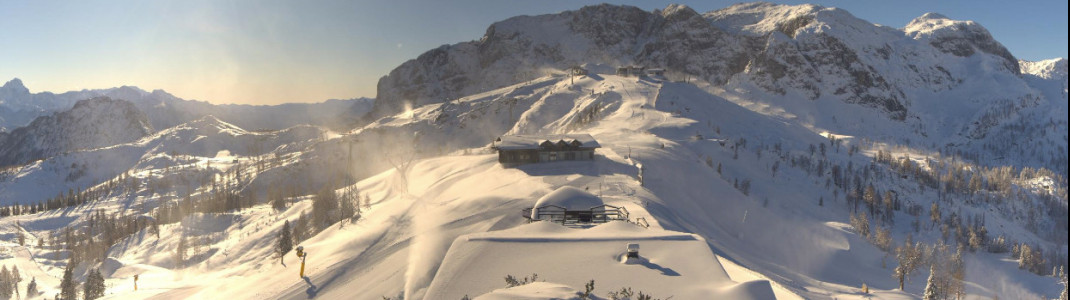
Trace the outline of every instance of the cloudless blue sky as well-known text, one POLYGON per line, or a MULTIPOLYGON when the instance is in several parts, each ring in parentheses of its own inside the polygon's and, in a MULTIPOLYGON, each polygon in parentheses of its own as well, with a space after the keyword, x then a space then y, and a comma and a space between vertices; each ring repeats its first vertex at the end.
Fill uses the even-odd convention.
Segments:
MULTIPOLYGON (((535 15, 575 9, 598 1, 512 1, 471 0, 453 1, 278 1, 274 0, 106 1, 18 1, 0 0, 0 81, 20 77, 33 92, 71 90, 132 85, 147 89, 164 89, 180 97, 220 103, 275 104, 285 102, 316 102, 331 98, 375 97, 376 80, 399 64, 439 45, 479 39, 491 23, 518 15, 535 15)), ((871 22, 900 28, 924 12, 939 12, 953 19, 973 20, 983 25, 1019 59, 1034 60, 1067 56, 1067 1, 1042 0, 1018 1, 993 0, 963 1, 910 0, 906 1, 776 1, 784 4, 810 3, 846 9, 857 17, 871 22)), ((664 7, 670 3, 683 3, 702 13, 735 4, 727 1, 616 1, 650 10, 664 7)))

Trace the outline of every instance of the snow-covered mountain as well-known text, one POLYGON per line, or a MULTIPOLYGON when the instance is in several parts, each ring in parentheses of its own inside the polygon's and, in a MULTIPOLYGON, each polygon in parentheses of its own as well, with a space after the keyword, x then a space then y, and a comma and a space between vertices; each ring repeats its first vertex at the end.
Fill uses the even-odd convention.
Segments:
POLYGON ((903 30, 877 25, 857 18, 843 10, 812 5, 787 6, 764 3, 746 3, 699 15, 689 7, 676 5, 650 12, 627 6, 601 5, 550 15, 516 17, 491 25, 481 40, 440 47, 404 64, 379 81, 380 106, 389 112, 397 111, 408 100, 417 105, 436 102, 545 75, 552 70, 562 70, 572 65, 589 64, 623 65, 634 64, 665 68, 679 80, 689 75, 719 85, 740 81, 757 85, 770 92, 815 100, 824 95, 840 100, 880 108, 892 118, 901 120, 907 117, 915 88, 938 91, 955 87, 959 79, 972 76, 960 69, 969 65, 989 63, 988 73, 1019 74, 1018 61, 982 27, 974 22, 950 20, 937 14, 927 14, 914 20, 903 30))
POLYGON ((1065 160, 1066 153, 1053 150, 1067 143, 1058 132, 1038 131, 1028 138, 1009 142, 1005 137, 1020 134, 1015 128, 1043 128, 1050 124, 1056 131, 1066 128, 1066 116, 1051 114, 1066 103, 1021 75, 1019 62, 979 24, 971 21, 956 21, 932 12, 917 18, 902 29, 873 24, 840 9, 809 5, 779 5, 767 3, 745 3, 702 14, 684 6, 675 5, 651 12, 628 6, 600 5, 548 15, 514 17, 491 25, 480 40, 441 46, 405 63, 380 80, 374 116, 389 115, 409 107, 441 102, 543 76, 580 64, 595 69, 635 64, 666 69, 670 80, 702 81, 722 90, 749 95, 751 102, 786 112, 785 117, 855 136, 896 136, 897 142, 923 145, 933 151, 971 153, 984 161, 997 156, 1016 160, 1037 168, 1065 160), (863 121, 852 117, 879 111, 882 126, 857 126, 863 121), (1045 150, 1041 153, 1026 153, 1005 146, 1016 143, 1045 150))
POLYGON ((207 176, 227 169, 233 162, 231 157, 256 157, 262 162, 270 159, 280 159, 302 149, 324 137, 326 131, 319 127, 304 125, 277 131, 264 131, 250 132, 211 116, 207 116, 122 143, 109 143, 108 147, 75 149, 28 164, 5 169, 0 175, 0 205, 10 205, 14 203, 31 204, 42 203, 59 194, 75 190, 84 190, 101 184, 125 173, 138 173, 145 170, 155 170, 160 173, 155 176, 145 175, 144 180, 174 176, 181 176, 191 180, 188 176, 207 176), (167 175, 161 171, 170 168, 178 169, 167 175), (204 158, 192 166, 194 157, 204 158), (217 163, 213 168, 210 162, 204 165, 208 159, 217 163))
POLYGON ((270 105, 212 104, 207 102, 181 99, 162 90, 146 91, 136 87, 126 86, 106 89, 73 91, 59 94, 49 92, 31 93, 17 77, 6 83, 0 90, 0 132, 12 130, 30 123, 34 118, 69 109, 78 101, 100 96, 124 100, 134 103, 148 118, 154 128, 167 128, 209 115, 215 116, 226 121, 251 130, 277 130, 304 124, 309 124, 347 128, 371 108, 372 99, 362 98, 342 100, 333 99, 318 103, 290 103, 278 105, 270 105))
POLYGON ((18 128, 9 133, 0 133, 0 166, 21 164, 35 160, 54 156, 67 152, 92 149, 135 141, 153 132, 153 128, 149 123, 147 117, 130 102, 103 97, 99 97, 77 102, 70 110, 35 119, 27 126, 18 128))
POLYGON ((968 298, 1040 299, 1055 296, 1064 288, 1048 270, 1066 265, 1067 221, 1065 62, 1018 62, 977 24, 928 13, 903 29, 874 25, 835 8, 747 3, 704 14, 676 5, 652 12, 626 6, 598 5, 552 15, 516 17, 493 25, 482 40, 440 47, 400 66, 381 80, 373 118, 345 133, 305 125, 278 131, 250 131, 215 117, 204 117, 116 146, 67 153, 0 172, 0 204, 16 215, 0 219, 0 239, 11 255, 0 255, 0 264, 14 264, 37 279, 46 296, 58 292, 64 265, 75 260, 75 280, 84 280, 86 269, 101 268, 115 297, 275 299, 315 298, 500 299, 578 299, 592 287, 594 299, 613 298, 607 293, 627 287, 662 298, 817 299, 913 299, 922 296, 931 264, 948 298, 958 289, 968 298), (608 204, 626 208, 633 223, 642 217, 649 229, 618 222, 582 230, 545 223, 530 224, 519 214, 540 198, 564 187, 586 190, 608 204), (563 161, 506 168, 488 146, 501 134, 548 135, 587 132, 601 144, 593 161, 563 161), (309 255, 303 279, 294 254, 274 255, 284 227, 309 255), (668 68, 667 77, 614 76, 614 66, 628 64, 668 68), (628 266, 616 260, 626 242, 640 237, 645 262, 628 266), (893 275, 910 256, 923 261, 899 283, 893 275), (539 275, 533 284, 509 287, 503 277, 539 275), (557 70, 574 65, 585 65, 590 75, 569 77, 557 70), (44 212, 25 205, 47 202, 44 212), (124 226, 107 227, 109 217, 124 226), (132 276, 142 278, 134 292, 132 276))
POLYGON ((1067 61, 1064 57, 1034 62, 1021 60, 1020 59, 1019 64, 1021 67, 1021 73, 1036 76, 1043 79, 1057 80, 1060 79, 1066 80, 1067 74, 1067 61))

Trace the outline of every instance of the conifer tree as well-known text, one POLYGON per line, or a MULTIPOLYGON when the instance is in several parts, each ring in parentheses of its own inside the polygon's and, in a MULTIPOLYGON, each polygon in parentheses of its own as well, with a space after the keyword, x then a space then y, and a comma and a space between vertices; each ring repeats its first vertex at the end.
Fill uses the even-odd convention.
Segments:
POLYGON ((325 185, 313 196, 312 211, 312 226, 313 232, 317 232, 325 228, 335 220, 338 219, 331 217, 339 207, 339 201, 334 189, 330 188, 330 185, 325 185))
POLYGON ((951 281, 947 291, 948 296, 953 296, 957 299, 961 299, 965 292, 965 286, 964 281, 965 273, 964 246, 960 244, 956 251, 952 256, 949 262, 949 269, 951 277, 951 281))
POLYGON ((7 269, 5 264, 5 266, 0 267, 0 298, 6 299, 10 299, 14 292, 12 287, 14 286, 10 271, 7 269))
POLYGON ((279 233, 278 240, 276 246, 276 253, 280 259, 281 263, 287 253, 292 250, 293 246, 293 237, 291 231, 290 224, 287 219, 279 233))
POLYGON ((25 246, 26 238, 25 234, 23 233, 21 229, 21 225, 19 225, 16 233, 17 241, 20 246, 25 246))
POLYGON ((351 198, 348 195, 339 200, 340 206, 339 213, 340 211, 339 221, 340 227, 343 226, 345 220, 353 218, 357 214, 356 209, 351 198))
POLYGON ((292 245, 296 245, 308 238, 309 226, 309 219, 307 213, 302 213, 294 224, 292 228, 292 233, 293 241, 292 245))
POLYGON ((72 257, 68 262, 64 271, 60 287, 60 298, 66 300, 72 300, 77 299, 78 292, 77 287, 78 283, 74 281, 73 276, 73 271, 75 267, 76 263, 72 257))
POLYGON ((924 300, 936 300, 938 296, 937 286, 936 279, 936 272, 935 265, 932 265, 925 289, 922 298, 924 300))
POLYGON ((273 189, 268 191, 269 200, 273 208, 277 211, 282 211, 286 209, 286 201, 284 196, 280 190, 273 189))
POLYGON ((98 269, 93 269, 88 275, 85 282, 84 287, 84 300, 92 300, 100 298, 104 296, 105 288, 106 290, 104 279, 102 275, 98 269))
POLYGON ((27 286, 26 297, 30 298, 34 297, 38 294, 36 281, 35 277, 33 278, 32 278, 30 283, 27 286))
POLYGON ((176 248, 174 256, 175 264, 176 267, 181 267, 185 262, 186 258, 186 254, 188 247, 188 242, 186 236, 183 234, 180 238, 179 242, 176 248))

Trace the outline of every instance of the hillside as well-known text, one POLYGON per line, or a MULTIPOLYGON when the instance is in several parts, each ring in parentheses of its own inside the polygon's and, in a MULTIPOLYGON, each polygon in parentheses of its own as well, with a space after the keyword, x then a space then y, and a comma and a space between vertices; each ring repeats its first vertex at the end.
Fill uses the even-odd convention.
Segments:
POLYGON ((152 204, 169 198, 163 190, 175 191, 202 185, 202 181, 226 170, 232 165, 231 155, 246 157, 256 161, 261 169, 272 159, 278 159, 294 153, 323 137, 327 131, 321 128, 310 126, 298 126, 280 131, 250 132, 208 116, 145 136, 137 140, 105 147, 84 149, 51 157, 28 164, 4 169, 0 174, 0 205, 44 203, 48 200, 61 199, 80 191, 107 186, 113 190, 118 183, 131 184, 115 197, 135 201, 141 188, 161 189, 140 196, 150 197, 152 204))
POLYGON ((1051 299, 1064 290, 1067 246, 1066 107, 1065 59, 1031 62, 1017 60, 980 25, 929 13, 899 29, 873 24, 834 7, 745 3, 701 14, 678 4, 650 12, 627 6, 599 5, 548 15, 515 17, 492 25, 481 40, 439 47, 401 65, 379 81, 379 94, 360 126, 341 132, 308 125, 279 130, 251 130, 215 117, 200 117, 127 143, 58 155, 0 172, 0 265, 15 265, 36 277, 45 296, 57 294, 64 269, 70 266, 77 281, 84 281, 88 270, 98 268, 106 275, 107 298, 334 299, 579 299, 592 280, 595 299, 611 299, 622 287, 663 299, 920 299, 931 274, 944 297, 1020 299, 1051 299), (504 167, 491 147, 500 135, 590 134, 600 144, 593 161, 563 161, 504 167), (541 198, 565 186, 583 190, 629 212, 628 221, 570 228, 544 222, 530 223, 521 213, 541 198), (308 253, 303 278, 294 252, 277 253, 283 230, 308 253), (667 69, 666 76, 620 76, 614 68, 632 63, 667 69), (643 246, 638 264, 618 264, 624 245, 636 242, 643 246), (563 69, 581 65, 589 74, 570 77, 563 69))
POLYGON ((91 149, 131 142, 152 133, 154 128, 149 124, 147 117, 130 102, 102 97, 77 102, 70 110, 36 119, 27 126, 18 128, 9 133, 0 133, 0 167, 23 164, 35 160, 51 157, 68 152, 91 149))

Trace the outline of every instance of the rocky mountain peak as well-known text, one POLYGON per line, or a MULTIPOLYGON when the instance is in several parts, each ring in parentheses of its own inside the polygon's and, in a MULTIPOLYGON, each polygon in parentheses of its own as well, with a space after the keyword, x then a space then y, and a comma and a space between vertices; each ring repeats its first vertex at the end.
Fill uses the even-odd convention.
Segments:
POLYGON ((929 12, 913 20, 903 29, 906 35, 916 40, 926 42, 943 52, 962 57, 968 57, 980 52, 997 56, 1003 59, 1001 63, 1005 70, 1020 75, 1020 68, 1017 59, 1000 43, 994 39, 986 28, 973 21, 954 20, 940 14, 929 12))
POLYGON ((23 83, 19 78, 14 78, 3 85, 0 89, 0 101, 5 102, 13 100, 12 98, 21 98, 25 96, 30 94, 28 90, 23 83))
POLYGON ((26 93, 30 92, 28 90, 23 83, 21 79, 17 78, 13 78, 13 79, 5 83, 0 89, 6 90, 17 91, 23 91, 26 93))

